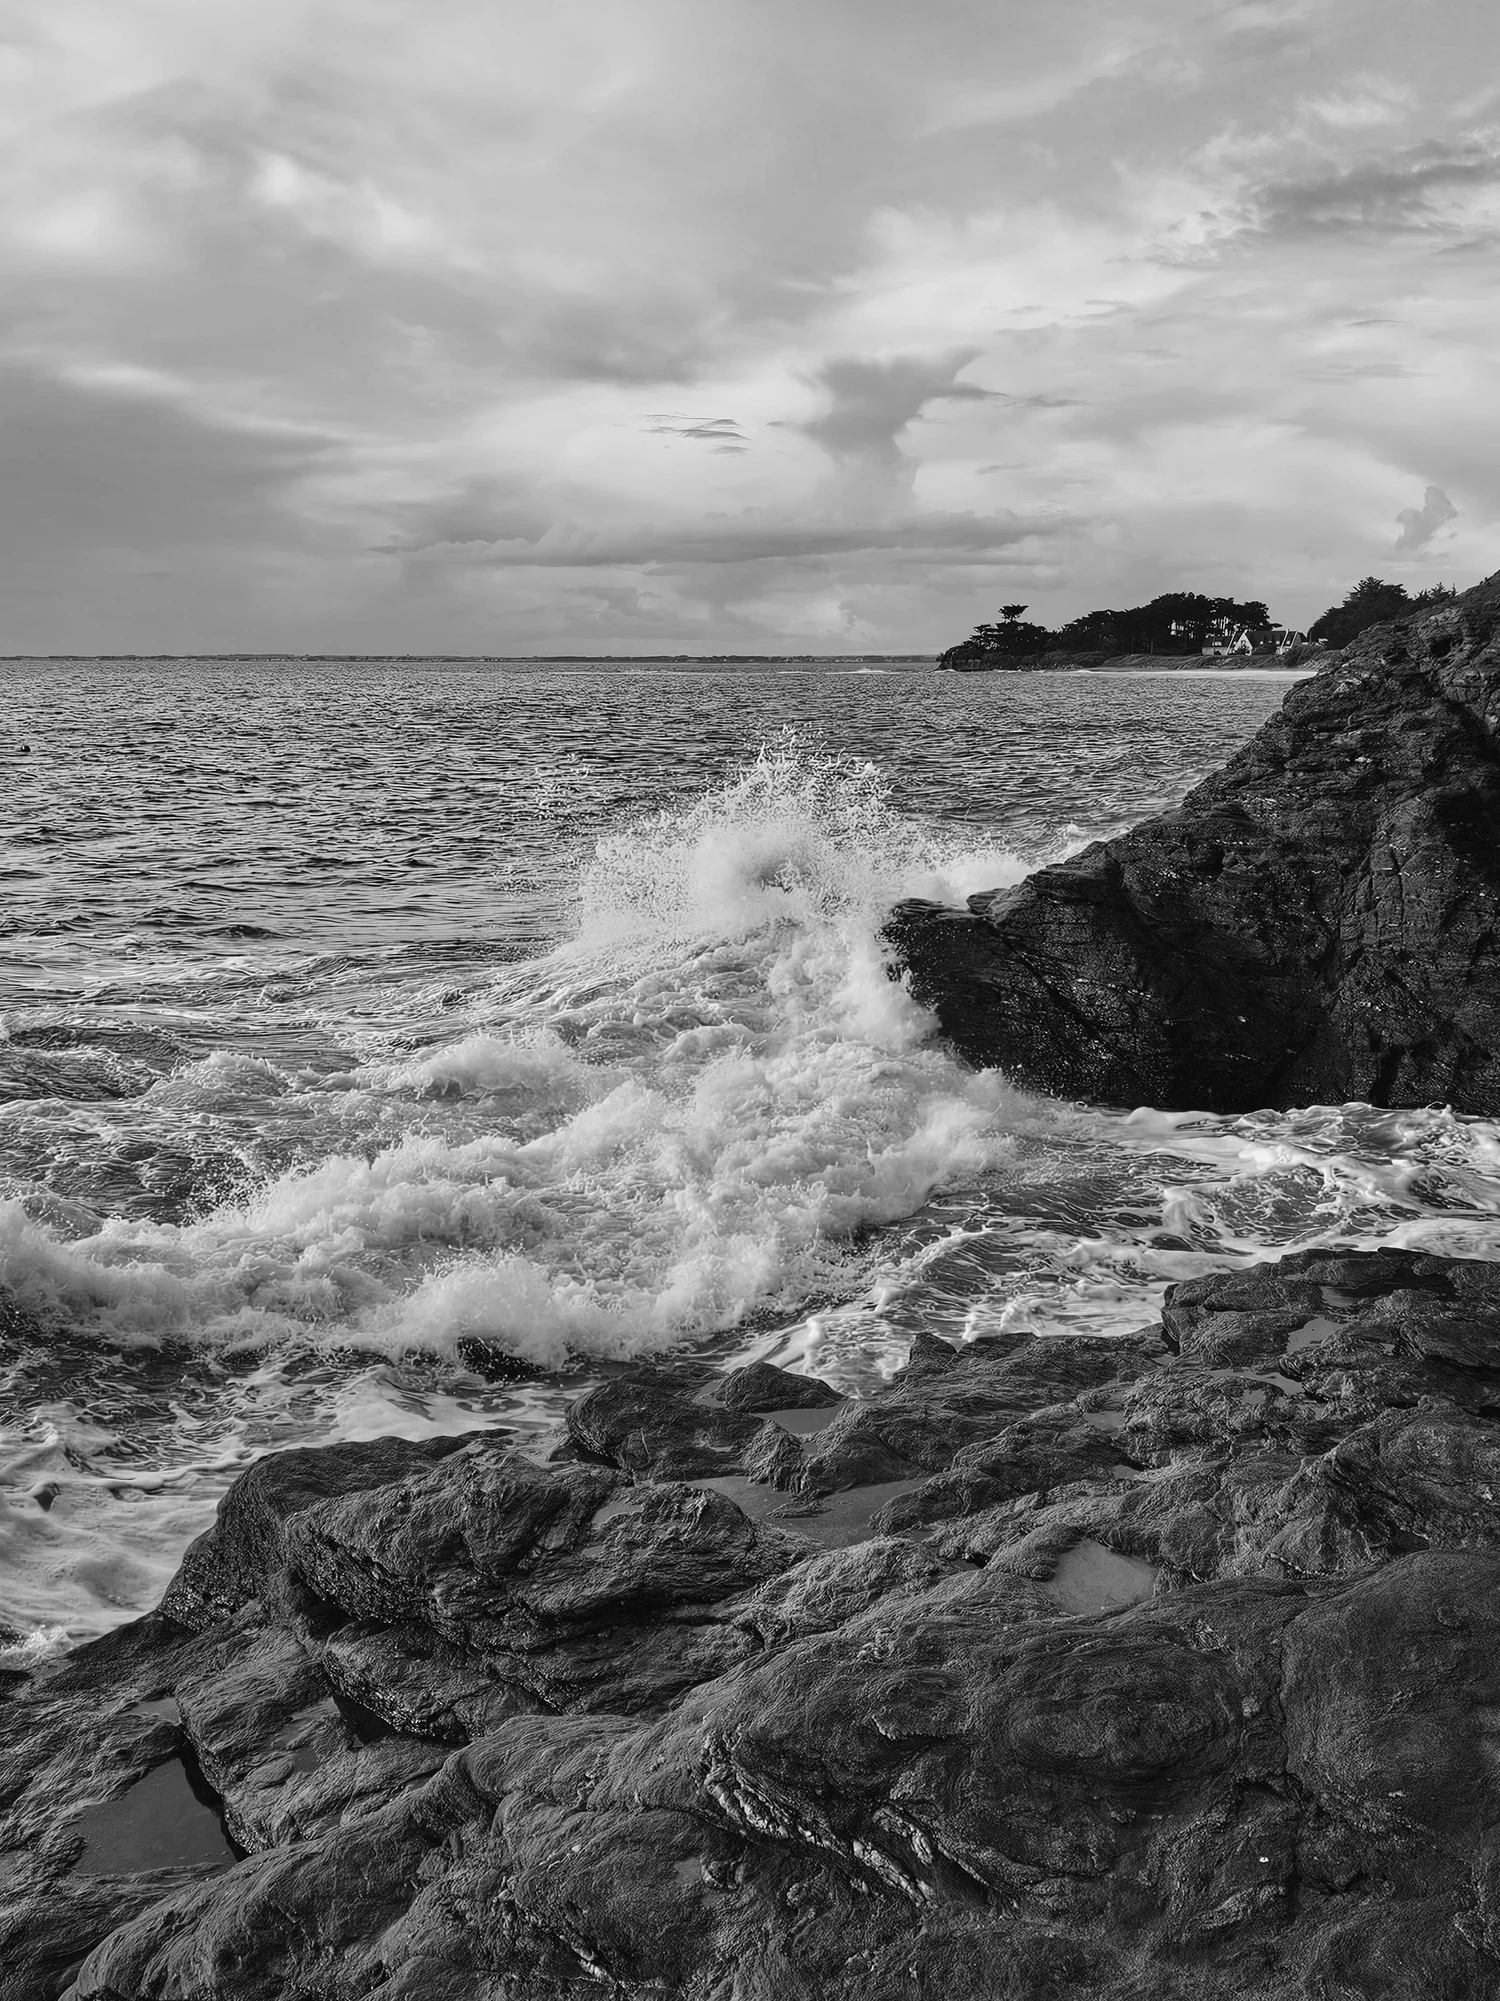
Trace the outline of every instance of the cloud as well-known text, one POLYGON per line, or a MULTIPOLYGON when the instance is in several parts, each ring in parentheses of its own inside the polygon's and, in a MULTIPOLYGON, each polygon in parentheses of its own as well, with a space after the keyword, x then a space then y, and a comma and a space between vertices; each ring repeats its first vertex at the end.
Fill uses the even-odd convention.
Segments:
POLYGON ((1302 39, 1301 31, 1327 11, 1326 0, 1240 0, 1240 4, 1231 5, 1223 9, 1216 24, 1219 33, 1226 37, 1244 37, 1276 44, 1292 40, 1299 45, 1302 39))
POLYGON ((1251 196, 1255 230, 1266 235, 1326 235, 1353 231, 1386 235, 1413 232, 1467 233, 1500 227, 1500 138, 1485 136, 1458 143, 1433 141, 1331 171, 1267 182, 1251 196))
POLYGON ((1063 61, 1032 74, 1011 74, 1003 83, 974 85, 967 81, 946 93, 934 116, 934 127, 943 129, 1027 122, 1054 114, 1094 86, 1127 78, 1138 85, 1147 75, 1177 83, 1188 82, 1197 71, 1172 38, 1163 37, 1161 23, 1142 21, 1114 28, 1082 50, 1070 49, 1063 61))
POLYGON ((278 643, 291 644, 298 624, 297 607, 316 595, 315 572, 339 546, 339 538, 303 512, 299 498, 336 460, 345 442, 338 434, 206 422, 168 386, 99 379, 73 382, 13 366, 0 369, 0 428, 6 440, 5 477, 0 482, 0 542, 9 563, 0 652, 86 650, 186 651, 247 644, 270 629, 255 601, 279 596, 290 616, 278 643))
POLYGON ((735 565, 814 562, 850 555, 910 556, 924 561, 935 555, 958 561, 1005 551, 1032 540, 1051 540, 1077 525, 1075 518, 1055 513, 1023 519, 1007 511, 984 514, 930 511, 897 520, 797 516, 780 518, 749 510, 737 515, 661 526, 597 528, 569 522, 555 522, 539 537, 452 533, 441 541, 421 540, 392 545, 389 554, 438 556, 506 568, 601 568, 648 565, 735 565))
POLYGON ((1409 110, 1411 99, 1408 89, 1383 78, 1366 78, 1354 88, 1337 91, 1308 101, 1304 108, 1309 115, 1330 126, 1346 129, 1378 127, 1399 121, 1409 110))
POLYGON ((961 349, 932 355, 906 354, 883 360, 846 357, 829 360, 818 372, 818 384, 829 400, 824 413, 795 427, 821 446, 839 466, 892 471, 905 464, 899 438, 933 401, 980 402, 995 400, 995 392, 956 379, 961 371, 976 359, 977 350, 961 349))
POLYGON ((1416 553, 1424 550, 1439 529, 1457 517, 1459 511, 1440 488, 1431 485, 1426 488, 1422 508, 1404 508, 1397 516, 1402 532, 1394 545, 1397 553, 1416 553))
POLYGON ((646 429, 655 434, 665 434, 714 443, 725 449, 744 449, 744 435, 736 421, 730 418, 717 418, 705 422, 693 423, 667 418, 657 418, 647 423, 646 429), (735 444, 725 444, 732 439, 735 444))
POLYGON ((1465 512, 1400 549, 1409 576, 1436 546, 1451 577, 1494 568, 1500 477, 1493 427, 1493 242, 1500 233, 1500 128, 1477 84, 1500 54, 1500 17, 1478 0, 1450 0, 1443 35, 1414 34, 1410 0, 1075 0, 1066 8, 995 8, 990 0, 824 0, 448 1, 442 31, 396 0, 10 0, 0 81, 0 420, 19 447, 0 463, 0 645, 386 647, 626 645, 938 647, 992 607, 998 585, 1049 621, 1181 584, 1270 599, 1278 615, 1305 622, 1379 561, 1418 467, 1465 512))
POLYGON ((1037 393, 1021 396, 1013 396, 996 392, 996 400, 1017 408, 1028 409, 1065 409, 1079 407, 1084 399, 1048 393, 1037 393))

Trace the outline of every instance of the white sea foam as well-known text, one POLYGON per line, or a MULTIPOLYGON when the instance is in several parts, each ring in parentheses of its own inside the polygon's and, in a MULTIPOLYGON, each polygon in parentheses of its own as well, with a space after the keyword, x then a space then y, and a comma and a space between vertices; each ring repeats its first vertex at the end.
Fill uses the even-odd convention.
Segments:
MULTIPOLYGON (((461 1373, 411 1375, 475 1342, 546 1367, 654 1352, 702 1338, 813 1369, 855 1392, 895 1366, 917 1326, 961 1339, 1008 1327, 1115 1334, 1151 1319, 1167 1282, 1303 1243, 1398 1241, 1466 1255, 1500 1255, 1500 1133, 1487 1121, 1346 1107, 1233 1119, 1142 1111, 1125 1116, 1048 1103, 956 1064, 886 962, 879 931, 892 902, 909 894, 948 900, 1015 880, 1036 860, 897 813, 875 770, 780 743, 685 809, 608 831, 582 866, 571 935, 545 956, 503 965, 456 996, 436 988, 418 1047, 404 1018, 384 1037, 366 1026, 342 1068, 223 1052, 186 1065, 129 1103, 131 1127, 188 1147, 200 1127, 255 1171, 233 1199, 183 1222, 140 1220, 38 1192, 0 1203, 0 1278, 21 1306, 77 1346, 188 1344, 205 1370, 235 1365, 202 1406, 182 1406, 142 1467, 100 1421, 57 1399, 0 1458, 0 1614, 23 1626, 86 1632, 147 1606, 237 1469, 268 1445, 399 1432, 416 1437, 499 1422, 532 1432, 557 1414, 558 1386, 484 1395, 461 1373)), ((30 1103, 13 1116, 52 1150, 98 1144, 75 1106, 30 1103)))
POLYGON ((923 838, 891 808, 876 769, 779 744, 687 810, 607 834, 582 876, 574 937, 545 958, 507 969, 475 1013, 491 1015, 441 1048, 373 1061, 335 1086, 284 1077, 256 1058, 210 1057, 157 1087, 160 1106, 206 1106, 252 1083, 333 1141, 322 1158, 269 1177, 253 1194, 188 1225, 111 1221, 84 1239, 64 1242, 14 1204, 0 1206, 0 1275, 28 1310, 117 1340, 350 1344, 396 1353, 478 1337, 531 1361, 556 1364, 572 1353, 617 1356, 658 1348, 850 1279, 844 1243, 859 1230, 909 1214, 938 1187, 978 1176, 1005 1152, 1008 1090, 998 1076, 967 1073, 927 1042, 932 1024, 888 971, 877 933, 899 894, 955 895, 964 877, 1018 875, 1020 859, 923 838))
POLYGON ((367 1084, 378 1082, 391 1093, 440 1099, 452 1097, 517 1098, 529 1105, 541 1104, 567 1106, 588 1097, 597 1084, 597 1074, 587 1070, 566 1046, 546 1033, 525 1037, 508 1037, 477 1030, 455 1042, 418 1058, 368 1066, 362 1077, 367 1084))
MULTIPOLYGON (((876 769, 781 742, 690 807, 606 834, 582 874, 573 937, 545 957, 501 969, 448 1042, 331 1078, 290 1077, 258 1058, 210 1057, 157 1086, 147 1106, 213 1105, 250 1085, 295 1131, 302 1163, 267 1176, 251 1193, 189 1224, 110 1220, 91 1234, 58 1235, 16 1202, 0 1205, 0 1277, 38 1317, 120 1341, 438 1351, 475 1337, 536 1364, 652 1351, 832 1292, 857 1293, 880 1265, 855 1248, 865 1231, 915 1214, 945 1191, 1010 1180, 1024 1210, 1027 1178, 1138 1157, 1154 1227, 1134 1213, 1115 1229, 1099 1189, 1091 1228, 1069 1244, 1041 1231, 1061 1271, 1127 1263, 1157 1289, 1187 1259, 1234 1257, 1277 1240, 1277 1208, 1296 1211, 1284 1234, 1360 1236, 1367 1215, 1417 1241, 1489 1240, 1500 1160, 1491 1126, 1442 1114, 1317 1111, 1232 1122, 1144 1112, 1125 1118, 1046 1105, 955 1064, 886 962, 878 932, 892 901, 907 893, 957 900, 972 885, 1016 878, 1022 858, 918 829, 893 810, 876 769)), ((983 1288, 956 1331, 1038 1312, 1012 1284, 996 1306, 983 1288)), ((1105 1308, 1064 1313, 1069 1324, 1128 1311, 1117 1275, 1094 1279, 1105 1308)), ((936 1255, 930 1245, 906 1256, 904 1281, 919 1284, 936 1255)))

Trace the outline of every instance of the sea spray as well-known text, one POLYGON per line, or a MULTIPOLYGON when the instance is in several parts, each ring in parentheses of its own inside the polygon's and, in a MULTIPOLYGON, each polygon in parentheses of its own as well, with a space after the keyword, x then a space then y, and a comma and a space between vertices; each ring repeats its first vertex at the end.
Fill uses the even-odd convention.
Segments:
MULTIPOLYGON (((1403 1241, 1478 1255, 1500 1251, 1500 1162, 1494 1126, 1437 1112, 1386 1115, 1356 1106, 1226 1120, 1053 1105, 953 1063, 887 962, 880 924, 900 895, 962 901, 1119 822, 1117 795, 1087 824, 1076 785, 1041 837, 898 806, 879 768, 783 736, 677 805, 623 803, 648 775, 639 760, 605 791, 582 759, 530 790, 526 828, 507 834, 552 915, 547 944, 525 952, 476 937, 366 958, 268 941, 246 956, 176 969, 149 940, 115 956, 102 1002, 156 1035, 136 1096, 94 1103, 65 1092, 6 1108, 8 1199, 0 1208, 0 1274, 18 1317, 6 1330, 16 1422, 0 1451, 0 1621, 83 1634, 147 1607, 236 1470, 267 1449, 396 1431, 412 1436, 498 1426, 526 1447, 595 1371, 688 1343, 721 1363, 760 1352, 818 1371, 854 1394, 898 1365, 918 1329, 960 1340, 1011 1326, 1110 1335, 1151 1320, 1165 1283, 1302 1243, 1403 1241), (567 1365, 574 1374, 514 1381, 505 1372, 567 1365)), ((1013 775, 990 743, 983 783, 1038 785, 1036 692, 1013 775)), ((1055 768, 1072 770, 1085 739, 1072 727, 1055 768)), ((976 741, 1005 693, 989 691, 976 741)))
POLYGON ((945 1182, 974 1179, 1004 1154, 1007 1089, 998 1077, 968 1074, 928 1042, 931 1024, 892 975, 877 935, 884 912, 900 893, 952 891, 946 868, 1018 873, 1020 858, 998 850, 981 862, 895 814, 875 766, 805 749, 785 736, 679 814, 659 813, 603 836, 582 875, 573 937, 547 955, 503 970, 469 1014, 494 1017, 434 1051, 373 1061, 331 1079, 282 1077, 265 1063, 215 1058, 156 1087, 176 1106, 206 1108, 252 1068, 259 1093, 334 1142, 326 1154, 187 1224, 110 1221, 95 1235, 65 1244, 18 1212, 0 1218, 0 1276, 29 1312, 117 1342, 350 1346, 396 1355, 413 1346, 450 1353, 471 1337, 551 1367, 581 1353, 619 1358, 734 1325, 749 1312, 794 1311, 803 1295, 857 1285, 863 1266, 842 1248, 855 1233, 908 1214, 945 1182))
POLYGON ((1485 1126, 1411 1114, 1405 1127, 1342 1126, 1331 1139, 1309 1114, 1242 1122, 1096 1113, 1044 1103, 952 1061, 889 964, 879 936, 885 911, 903 893, 956 897, 968 881, 1002 882, 1025 865, 1002 845, 976 851, 963 827, 921 827, 895 811, 879 770, 782 737, 679 811, 647 814, 600 837, 582 868, 571 935, 547 954, 496 969, 440 1044, 319 1074, 225 1051, 159 1080, 138 1104, 204 1117, 249 1088, 294 1137, 300 1160, 189 1222, 113 1218, 91 1231, 50 1227, 18 1199, 0 1205, 0 1280, 37 1323, 108 1343, 450 1356, 472 1339, 546 1368, 588 1355, 617 1360, 797 1311, 806 1298, 859 1294, 890 1263, 914 1280, 936 1253, 869 1235, 919 1214, 946 1190, 963 1191, 986 1238, 994 1210, 1024 1215, 1045 1179, 1077 1166, 1096 1243, 1132 1236, 1131 1256, 1159 1269, 1163 1257, 1391 1228, 1404 1208, 1489 1215, 1497 1160, 1485 1126))

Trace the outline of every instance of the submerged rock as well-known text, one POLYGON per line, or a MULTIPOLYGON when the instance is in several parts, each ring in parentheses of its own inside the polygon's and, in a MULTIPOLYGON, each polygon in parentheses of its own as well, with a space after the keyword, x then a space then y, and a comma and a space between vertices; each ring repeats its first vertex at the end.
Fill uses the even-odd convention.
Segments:
POLYGON ((904 2001, 922 1995, 1015 2001, 1488 2000, 1500 1987, 1500 1766, 1488 1750, 1500 1704, 1500 1266, 1392 1251, 1303 1254, 1170 1288, 1159 1327, 1122 1342, 1008 1335, 958 1348, 923 1339, 891 1386, 853 1405, 771 1370, 731 1387, 643 1367, 578 1412, 563 1456, 536 1465, 484 1434, 425 1448, 393 1442, 278 1455, 244 1475, 168 1591, 168 1609, 7 1685, 0 1715, 0 1987, 2 2001, 429 2001, 555 2001, 605 1992, 696 2001, 904 2001), (767 1409, 833 1415, 763 1464, 767 1409))
POLYGON ((1109 1102, 1226 1111, 1360 1100, 1399 1107, 1441 1101, 1467 1112, 1500 1112, 1500 576, 1435 611, 1371 629, 1288 696, 1279 714, 1176 810, 1033 875, 1017 888, 971 897, 967 911, 907 903, 891 920, 890 936, 909 969, 912 989, 964 1055, 1054 1094, 1109 1102))

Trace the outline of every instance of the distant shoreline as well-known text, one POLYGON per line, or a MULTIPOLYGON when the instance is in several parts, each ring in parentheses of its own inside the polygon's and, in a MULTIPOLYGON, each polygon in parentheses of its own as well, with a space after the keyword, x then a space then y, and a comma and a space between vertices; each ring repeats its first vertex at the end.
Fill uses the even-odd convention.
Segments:
MULTIPOLYGON (((165 654, 115 653, 111 654, 0 654, 0 664, 207 664, 403 665, 448 664, 511 666, 579 665, 583 666, 782 667, 807 665, 856 669, 901 666, 938 668, 940 656, 914 653, 846 655, 536 655, 209 653, 165 654)), ((1052 662, 1040 667, 942 669, 964 677, 1018 679, 1060 674, 1305 673, 1316 671, 1309 663, 1286 668, 1270 657, 1247 657, 1237 662, 1210 656, 1126 655, 1100 661, 1052 662)))
POLYGON ((1291 674, 1302 681, 1309 674, 1316 674, 1318 668, 1305 660, 1296 666, 1282 666, 1278 660, 1246 660, 1245 666, 1228 666, 1224 660, 1182 660, 1174 665, 1148 666, 1139 660, 1106 661, 1103 666, 1047 666, 1041 670, 1046 674, 1135 674, 1142 677, 1152 674, 1291 674))
POLYGON ((1311 648, 1309 657, 1285 661, 1271 651, 1257 654, 1161 653, 1136 652, 1111 655, 1082 653, 1071 659, 1059 650, 1029 665, 1001 666, 956 666, 947 671, 972 675, 1029 676, 1062 673, 1125 674, 1158 673, 1194 673, 1313 672, 1333 654, 1311 648))
POLYGON ((0 656, 0 664, 129 662, 133 663, 186 662, 342 664, 420 664, 426 662, 463 662, 469 664, 543 665, 548 664, 608 665, 635 664, 732 666, 737 665, 842 664, 855 665, 936 665, 937 656, 917 653, 838 655, 634 655, 613 652, 600 655, 467 655, 437 652, 418 655, 253 653, 248 652, 149 654, 115 652, 94 655, 39 653, 0 656))

